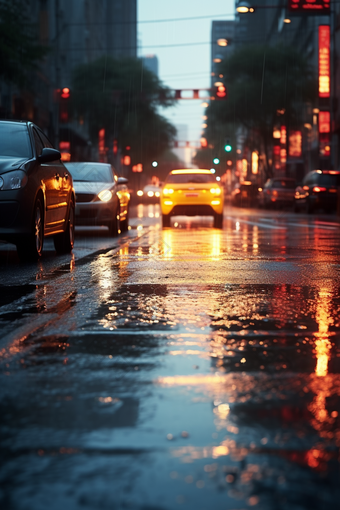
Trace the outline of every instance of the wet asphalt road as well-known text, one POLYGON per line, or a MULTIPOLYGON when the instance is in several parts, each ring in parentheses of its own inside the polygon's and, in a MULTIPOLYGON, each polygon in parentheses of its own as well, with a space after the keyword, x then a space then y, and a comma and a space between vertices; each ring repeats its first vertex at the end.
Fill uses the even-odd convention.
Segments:
POLYGON ((210 219, 175 218, 171 228, 161 231, 158 206, 140 207, 131 221, 132 229, 118 240, 110 240, 104 231, 78 230, 73 257, 56 257, 49 242, 39 265, 20 265, 11 247, 3 245, 0 250, 0 447, 0 507, 4 510, 116 509, 151 510, 194 509, 337 510, 340 499, 340 227, 336 217, 297 215, 293 213, 226 208, 223 231, 213 229, 210 219))

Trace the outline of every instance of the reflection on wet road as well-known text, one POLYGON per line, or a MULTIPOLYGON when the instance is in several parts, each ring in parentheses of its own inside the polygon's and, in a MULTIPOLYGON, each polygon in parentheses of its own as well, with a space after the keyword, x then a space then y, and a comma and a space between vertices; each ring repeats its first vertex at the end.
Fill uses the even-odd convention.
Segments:
POLYGON ((154 223, 140 231, 140 236, 112 251, 99 254, 52 277, 45 273, 42 284, 28 282, 22 291, 20 316, 14 315, 16 300, 1 302, 0 321, 7 332, 16 320, 24 332, 25 321, 42 320, 31 333, 18 336, 2 347, 0 408, 2 460, 0 470, 0 501, 5 509, 115 508, 156 509, 188 508, 193 509, 336 509, 340 498, 339 471, 340 423, 340 229, 335 222, 298 215, 227 209, 223 231, 212 228, 210 220, 175 218, 170 229, 161 230, 158 223, 159 210, 152 206, 137 209, 136 219, 151 218, 154 223))

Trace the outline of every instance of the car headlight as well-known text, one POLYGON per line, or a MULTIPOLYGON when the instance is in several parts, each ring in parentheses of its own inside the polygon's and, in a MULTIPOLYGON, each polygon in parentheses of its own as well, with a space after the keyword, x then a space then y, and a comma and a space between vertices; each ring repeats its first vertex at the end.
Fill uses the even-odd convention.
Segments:
POLYGON ((99 193, 98 194, 98 198, 103 202, 109 202, 112 198, 113 195, 111 191, 109 190, 103 190, 99 193))
POLYGON ((166 195, 175 193, 174 192, 174 190, 170 188, 164 188, 163 190, 163 194, 166 195))
POLYGON ((142 190, 138 190, 137 192, 137 196, 143 196, 143 191, 142 190))
POLYGON ((154 196, 154 192, 152 191, 148 191, 147 194, 149 197, 153 197, 154 196))
POLYGON ((20 170, 16 170, 18 171, 9 172, 1 175, 0 178, 0 190, 13 190, 22 188, 26 185, 28 178, 26 173, 20 170))

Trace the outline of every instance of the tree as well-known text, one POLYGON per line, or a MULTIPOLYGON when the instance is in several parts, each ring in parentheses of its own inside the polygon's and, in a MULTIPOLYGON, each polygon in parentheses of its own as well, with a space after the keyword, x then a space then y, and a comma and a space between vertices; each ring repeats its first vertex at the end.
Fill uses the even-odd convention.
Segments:
POLYGON ((238 126, 243 126, 254 136, 261 140, 265 156, 265 172, 267 178, 271 175, 272 171, 269 161, 269 154, 272 142, 273 129, 278 120, 278 111, 284 114, 284 120, 287 127, 294 127, 302 124, 303 104, 313 100, 316 94, 316 81, 313 76, 312 70, 304 56, 294 48, 279 46, 272 47, 264 46, 242 46, 236 50, 219 65, 218 74, 222 74, 228 90, 228 99, 224 101, 211 101, 210 105, 207 110, 208 124, 205 135, 209 143, 216 144, 223 144, 224 137, 233 135, 238 126))
POLYGON ((36 27, 30 23, 28 16, 25 13, 26 6, 24 2, 20 0, 0 0, 0 77, 6 82, 15 84, 21 87, 26 83, 26 78, 27 72, 37 69, 39 60, 48 52, 48 48, 41 46, 36 40, 36 27))
POLYGON ((169 89, 163 86, 155 74, 144 68, 141 60, 130 58, 114 59, 110 57, 103 57, 93 62, 79 67, 75 71, 72 88, 73 113, 88 120, 90 136, 93 143, 97 143, 98 131, 104 127, 109 146, 113 140, 117 140, 118 146, 122 151, 127 146, 131 147, 129 153, 133 164, 142 163, 146 166, 160 154, 170 147, 176 134, 176 129, 162 116, 157 111, 157 106, 170 107, 174 101, 170 98, 169 89))

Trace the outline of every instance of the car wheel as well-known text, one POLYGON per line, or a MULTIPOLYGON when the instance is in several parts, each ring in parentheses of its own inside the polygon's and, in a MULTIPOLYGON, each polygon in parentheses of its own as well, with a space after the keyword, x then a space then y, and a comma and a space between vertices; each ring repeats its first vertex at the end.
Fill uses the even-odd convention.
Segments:
POLYGON ((214 228, 222 229, 223 225, 223 214, 217 214, 217 212, 214 216, 214 228))
POLYGON ((121 232, 126 232, 128 230, 129 222, 129 206, 127 209, 126 219, 120 222, 120 226, 121 232))
POLYGON ((114 217, 112 221, 108 224, 109 232, 110 237, 117 237, 119 233, 120 229, 120 207, 118 203, 118 206, 114 215, 114 217))
POLYGON ((171 218, 170 214, 163 214, 162 217, 162 225, 163 229, 165 227, 170 227, 170 218, 171 218))
POLYGON ((69 253, 72 251, 74 244, 74 238, 75 216, 75 208, 74 203, 72 200, 70 203, 68 216, 66 224, 66 228, 64 232, 60 234, 54 235, 54 243, 55 249, 58 254, 64 254, 69 253))
POLYGON ((43 207, 40 199, 37 199, 34 206, 33 215, 32 230, 29 236, 25 237, 17 242, 17 252, 19 257, 21 261, 35 261, 39 259, 42 254, 43 249, 44 233, 44 224, 43 207))

